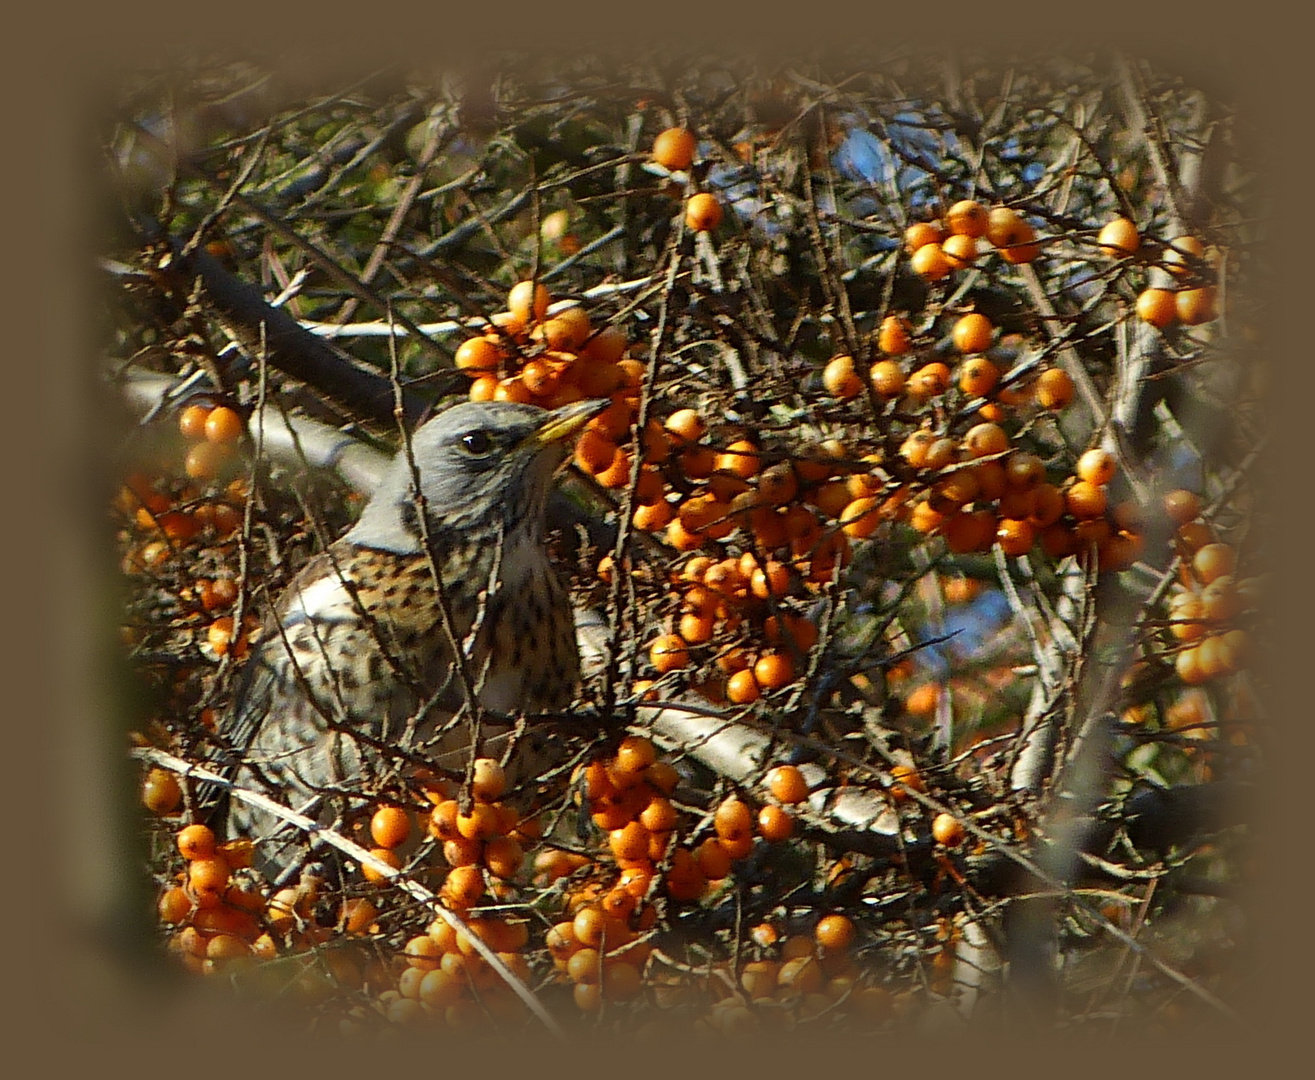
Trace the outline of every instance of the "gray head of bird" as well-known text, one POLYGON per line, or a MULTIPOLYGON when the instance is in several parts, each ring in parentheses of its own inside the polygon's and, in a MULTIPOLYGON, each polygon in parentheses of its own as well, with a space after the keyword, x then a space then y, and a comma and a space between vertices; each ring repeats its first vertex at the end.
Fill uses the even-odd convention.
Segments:
POLYGON ((571 437, 610 402, 605 399, 579 401, 551 411, 532 405, 507 402, 467 402, 450 407, 418 428, 412 436, 410 456, 404 448, 395 456, 356 525, 345 535, 348 541, 363 546, 402 553, 423 551, 412 464, 418 472, 431 539, 440 544, 500 526, 508 532, 528 527, 540 532, 553 475, 568 457, 571 437))

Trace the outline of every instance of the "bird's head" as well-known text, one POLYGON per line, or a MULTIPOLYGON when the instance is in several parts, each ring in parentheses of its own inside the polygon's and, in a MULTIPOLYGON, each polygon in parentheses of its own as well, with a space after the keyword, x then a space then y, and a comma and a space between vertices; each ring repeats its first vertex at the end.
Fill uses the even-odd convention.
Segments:
POLYGON ((417 511, 412 460, 418 473, 432 539, 441 543, 450 534, 462 536, 499 523, 509 530, 526 527, 540 529, 553 475, 569 454, 570 438, 609 403, 607 399, 581 401, 550 411, 533 405, 504 402, 469 402, 450 407, 417 429, 411 440, 411 454, 399 450, 347 540, 365 546, 407 554, 424 550, 417 511))

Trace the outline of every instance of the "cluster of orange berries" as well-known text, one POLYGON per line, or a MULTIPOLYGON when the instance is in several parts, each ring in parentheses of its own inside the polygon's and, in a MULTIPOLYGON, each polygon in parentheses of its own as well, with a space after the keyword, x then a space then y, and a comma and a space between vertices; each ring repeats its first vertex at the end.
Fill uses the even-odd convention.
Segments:
MULTIPOLYGON (((762 692, 789 685, 799 672, 799 661, 815 643, 818 631, 808 619, 790 611, 790 600, 823 590, 852 557, 847 534, 834 519, 841 509, 833 498, 845 483, 834 478, 847 470, 845 447, 833 439, 796 457, 768 464, 758 442, 745 436, 733 437, 720 451, 707 441, 708 424, 696 410, 683 407, 672 414, 650 434, 638 480, 633 521, 638 529, 661 533, 669 546, 692 556, 671 578, 685 593, 679 625, 650 644, 649 657, 659 675, 684 668, 694 660, 690 648, 714 644, 720 630, 725 645, 715 656, 722 675, 702 685, 713 700, 752 701, 762 692), (756 655, 738 645, 745 636, 772 646, 756 655)), ((577 460, 590 454, 588 431, 582 437, 577 460)), ((598 568, 605 580, 613 569, 608 558, 598 568)))
POLYGON ((621 873, 610 888, 626 892, 637 899, 647 896, 659 864, 668 866, 661 880, 668 895, 680 901, 701 899, 710 883, 726 879, 734 862, 747 857, 753 849, 755 834, 770 842, 787 839, 793 832, 794 816, 779 804, 794 805, 806 799, 810 790, 798 768, 788 765, 774 767, 765 775, 765 790, 774 798, 755 815, 748 803, 733 795, 724 800, 713 813, 713 835, 694 848, 678 844, 681 815, 670 800, 679 778, 673 766, 657 760, 652 741, 631 735, 622 741, 614 758, 592 762, 581 770, 582 794, 596 827, 607 833, 610 850, 621 873))
MULTIPOLYGON (((159 571, 171 557, 193 554, 197 545, 231 543, 242 524, 242 509, 249 495, 249 484, 239 477, 220 488, 218 482, 244 429, 237 412, 225 406, 190 405, 179 412, 178 427, 191 444, 182 467, 190 482, 174 476, 153 476, 141 471, 129 475, 112 503, 130 524, 118 534, 123 553, 121 569, 126 575, 159 571)), ((232 575, 221 574, 213 578, 195 578, 180 589, 179 600, 190 609, 198 630, 205 630, 196 640, 206 658, 214 660, 233 649, 238 657, 246 654, 248 635, 259 619, 248 613, 236 644, 233 617, 225 612, 237 602, 239 585, 232 575)), ((125 638, 130 644, 135 632, 125 627, 125 638)))
MULTIPOLYGON (((870 536, 884 519, 906 520, 917 532, 942 535, 952 553, 986 552, 997 542, 1008 557, 1026 555, 1037 542, 1052 560, 1096 546, 1101 569, 1125 569, 1139 556, 1143 542, 1135 503, 1125 501, 1110 509, 1107 488, 1117 469, 1113 456, 1096 448, 1081 455, 1073 476, 1059 485, 1047 482, 1044 463, 1031 452, 1011 449, 1010 435, 999 424, 988 420, 974 425, 958 440, 922 428, 910 434, 899 448, 904 464, 916 471, 910 480, 896 486, 873 458, 872 472, 848 477, 846 493, 868 490, 838 511, 844 532, 855 538, 870 536)), ((845 495, 837 493, 837 507, 845 495)))
MULTIPOLYGON (((853 922, 843 914, 829 914, 818 920, 811 934, 799 933, 785 937, 774 922, 764 922, 750 929, 738 971, 728 962, 711 965, 705 985, 714 999, 710 1012, 697 1024, 727 1035, 760 1028, 766 1016, 774 1023, 804 1021, 826 1014, 834 1016, 842 1012, 861 1015, 873 1021, 887 1018, 893 1005, 892 994, 883 987, 869 984, 854 963, 852 951, 858 932, 853 922)), ((689 988, 676 972, 655 975, 655 997, 659 1006, 671 1007, 686 998, 689 988)))
MULTIPOLYGON (((187 861, 187 868, 177 875, 177 883, 164 889, 158 900, 157 910, 162 923, 179 927, 168 944, 189 969, 211 975, 231 961, 249 958, 272 958, 279 950, 270 932, 290 930, 293 920, 292 905, 306 906, 303 895, 276 896, 269 906, 260 890, 247 888, 233 880, 234 872, 251 865, 252 841, 239 839, 220 844, 208 826, 193 823, 180 829, 176 835, 177 850, 187 861)), ((149 805, 163 805, 160 798, 171 789, 165 777, 177 788, 177 780, 162 770, 152 770, 147 777, 143 793, 149 805)))
POLYGON ((619 326, 595 330, 583 307, 571 305, 548 317, 551 297, 545 286, 527 281, 514 285, 508 296, 508 310, 492 315, 487 333, 464 341, 455 352, 455 365, 472 378, 468 396, 474 401, 496 400, 535 404, 551 409, 588 399, 610 398, 613 403, 592 419, 581 438, 575 459, 605 487, 618 488, 629 480, 631 451, 623 449, 637 412, 644 365, 625 355, 629 339, 619 326))
POLYGON ((1014 264, 1027 263, 1036 259, 1040 252, 1035 229, 1013 209, 1003 206, 988 209, 974 200, 963 200, 952 205, 944 217, 944 227, 938 222, 919 222, 907 227, 905 234, 905 247, 910 255, 912 269, 929 282, 942 280, 952 272, 973 266, 980 254, 979 240, 985 237, 1005 261, 1014 264))
POLYGON ((520 1001, 474 944, 474 938, 487 947, 509 970, 523 981, 530 979, 530 968, 525 950, 530 940, 530 924, 524 919, 487 917, 466 919, 467 930, 458 930, 441 916, 431 922, 424 933, 408 939, 402 951, 403 967, 395 989, 379 994, 379 1005, 389 1020, 404 1024, 425 1015, 441 1015, 451 1027, 464 1028, 491 1015, 496 1019, 511 1019, 524 1011, 520 1001))
POLYGON ((130 474, 113 500, 113 505, 137 531, 137 535, 125 531, 119 538, 125 550, 121 568, 125 574, 141 573, 157 567, 194 540, 212 538, 221 541, 231 538, 242 524, 240 507, 246 499, 247 486, 243 480, 233 481, 218 499, 206 499, 201 489, 190 484, 178 487, 163 477, 153 478, 142 471, 130 474), (174 491, 162 490, 169 487, 177 487, 174 491))
POLYGON ((235 448, 244 431, 243 421, 236 411, 226 406, 213 407, 202 404, 194 404, 184 408, 179 415, 179 429, 190 444, 184 462, 184 470, 187 476, 198 481, 210 481, 219 477, 234 457, 235 448))
MULTIPOLYGON (((967 399, 984 399, 976 410, 983 420, 1000 421, 1007 415, 1006 408, 1016 409, 1034 400, 1044 410, 1062 410, 1072 401, 1075 387, 1070 376, 1060 368, 1049 368, 1034 377, 1009 386, 1000 386, 1003 374, 995 361, 982 354, 991 348, 995 330, 988 317, 974 311, 959 317, 952 330, 952 341, 964 358, 956 373, 942 360, 933 360, 906 374, 899 358, 914 352, 914 342, 908 320, 901 315, 887 315, 878 332, 877 346, 885 358, 871 365, 870 381, 877 400, 883 404, 903 400, 915 409, 946 393, 954 383, 967 399)), ((822 383, 830 394, 844 401, 858 396, 864 389, 851 356, 842 354, 829 361, 823 371, 822 383)))
MULTIPOLYGON (((1217 288, 1210 284, 1193 284, 1188 287, 1175 289, 1148 287, 1139 294, 1136 301, 1136 315, 1151 326, 1163 329, 1177 322, 1190 326, 1196 326, 1213 320, 1217 314, 1217 288)), ((1198 237, 1187 235, 1171 240, 1160 265, 1175 278, 1181 279, 1191 276, 1197 268, 1192 262, 1209 266, 1212 257, 1198 237)), ((1126 218, 1119 217, 1107 223, 1102 229, 1098 237, 1102 252, 1111 258, 1123 258, 1137 255, 1141 248, 1140 236, 1134 224, 1126 218)))
POLYGON ((1200 518, 1200 500, 1194 493, 1178 490, 1165 495, 1165 509, 1177 526, 1176 541, 1182 562, 1180 582, 1168 600, 1171 634, 1180 644, 1174 657, 1175 671, 1185 684, 1196 685, 1240 670, 1249 645, 1246 631, 1230 624, 1256 601, 1257 579, 1237 579, 1235 575, 1237 557, 1233 546, 1215 540, 1212 530, 1200 518))
MULTIPOLYGON (((474 762, 471 786, 472 803, 463 812, 457 799, 448 797, 441 786, 430 786, 425 792, 433 804, 428 823, 429 834, 441 843, 443 857, 449 869, 438 894, 452 910, 469 910, 484 896, 486 889, 501 897, 509 896, 509 883, 519 875, 525 860, 524 844, 539 839, 540 829, 537 819, 524 819, 518 810, 500 800, 508 785, 504 767, 493 758, 479 758, 474 762), (485 871, 493 880, 486 884, 485 871)), ((397 850, 410 834, 410 818, 403 809, 382 806, 371 823, 371 833, 377 846, 372 853, 395 869, 402 864, 397 850)), ((375 880, 375 874, 365 867, 366 879, 375 880)))
MULTIPOLYGON (((799 672, 800 661, 816 643, 819 631, 809 617, 786 610, 781 605, 798 581, 805 587, 819 587, 818 579, 830 580, 830 566, 805 579, 782 561, 772 558, 760 564, 756 556, 749 552, 717 561, 699 554, 689 559, 675 577, 674 584, 683 589, 682 613, 674 631, 659 635, 649 646, 649 661, 659 676, 688 667, 695 658, 690 649, 712 644, 720 632, 727 644, 715 649, 716 676, 692 683, 691 687, 713 701, 748 705, 764 694, 791 685, 799 672), (736 642, 743 639, 766 642, 766 648, 756 649, 736 642)), ((637 695, 645 696, 651 683, 641 679, 633 686, 637 695)))
POLYGON ((604 1001, 615 1002, 631 1000, 643 991, 643 970, 652 949, 643 936, 656 925, 657 908, 644 901, 644 875, 623 873, 621 882, 605 891, 597 881, 576 892, 569 901, 565 918, 547 931, 546 944, 556 973, 573 984, 573 998, 577 1007, 586 1012, 598 1011, 604 1001))
MULTIPOLYGON (((672 172, 681 172, 688 169, 693 162, 697 144, 696 136, 684 127, 672 127, 664 130, 657 135, 652 146, 652 158, 659 165, 672 172)), ((708 232, 716 229, 723 217, 723 209, 715 195, 707 192, 699 192, 690 196, 686 204, 685 214, 687 227, 696 232, 708 232)))

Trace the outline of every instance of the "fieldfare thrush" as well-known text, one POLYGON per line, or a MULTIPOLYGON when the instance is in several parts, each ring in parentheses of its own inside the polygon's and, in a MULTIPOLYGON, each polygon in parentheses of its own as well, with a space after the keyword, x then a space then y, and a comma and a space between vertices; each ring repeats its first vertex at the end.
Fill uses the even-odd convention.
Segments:
MULTIPOLYGON (((570 439, 607 401, 582 401, 551 412, 531 405, 500 402, 460 403, 416 429, 409 454, 400 450, 353 528, 305 565, 270 610, 220 729, 231 778, 326 822, 335 796, 365 793, 387 767, 419 759, 462 769, 471 751, 471 724, 455 718, 472 691, 481 708, 497 715, 559 710, 571 702, 579 679, 579 658, 570 598, 551 568, 545 544, 545 511, 553 477, 569 456, 570 439), (454 663, 453 640, 465 663, 454 663)), ((304 840, 289 829, 273 844, 258 844, 262 868, 286 876, 305 851, 304 840)), ((228 799, 228 834, 258 837, 277 831, 280 822, 235 798, 228 799)))

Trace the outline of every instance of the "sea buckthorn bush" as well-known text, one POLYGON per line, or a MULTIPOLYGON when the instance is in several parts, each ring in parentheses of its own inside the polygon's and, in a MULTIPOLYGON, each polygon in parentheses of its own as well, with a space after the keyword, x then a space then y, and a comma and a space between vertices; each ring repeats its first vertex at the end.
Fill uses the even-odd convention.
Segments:
POLYGON ((348 1031, 582 1023, 649 1035, 671 1022, 715 1038, 784 1027, 919 1031, 940 1004, 996 1017, 1026 956, 1057 956, 1046 991, 1059 1021, 1161 1028, 1230 1011, 1246 916, 1227 888, 1252 874, 1246 815, 1221 793, 1261 778, 1267 529, 1253 490, 1269 361, 1261 206, 1237 108, 1133 56, 1096 64, 1075 56, 998 60, 893 52, 782 66, 744 59, 501 59, 448 80, 403 68, 314 94, 277 69, 207 63, 125 77, 105 127, 103 184, 117 215, 105 255, 103 374, 137 416, 106 455, 116 472, 107 510, 124 590, 119 644, 135 694, 134 744, 161 956, 256 999, 273 992, 304 998, 309 1023, 348 1031), (550 511, 549 544, 589 642, 579 697, 563 715, 517 718, 513 741, 457 768, 400 756, 384 780, 343 797, 334 850, 279 879, 266 872, 265 836, 227 836, 202 771, 229 755, 224 712, 276 597, 305 563, 353 522, 369 490, 354 453, 398 448, 398 428, 457 401, 513 401, 554 409, 589 398, 601 406, 578 437, 550 511), (1057 873, 1049 843, 1073 832, 1072 870, 1057 873), (1105 764, 1096 787, 1076 781, 1081 752, 1105 764), (515 764, 529 746, 544 764, 527 776, 515 764))

